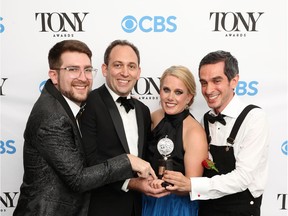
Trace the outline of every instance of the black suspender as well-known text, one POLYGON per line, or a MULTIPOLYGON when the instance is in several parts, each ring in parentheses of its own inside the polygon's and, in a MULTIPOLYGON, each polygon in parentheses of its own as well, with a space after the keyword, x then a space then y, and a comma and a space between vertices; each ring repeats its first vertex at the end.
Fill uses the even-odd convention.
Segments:
MULTIPOLYGON (((246 106, 237 118, 234 124, 230 134, 228 138, 227 137, 227 142, 233 145, 235 140, 235 138, 241 125, 244 120, 246 116, 249 112, 251 110, 254 108, 261 108, 255 105, 249 104, 251 105, 246 106)), ((208 123, 207 116, 209 112, 209 110, 204 116, 204 126, 206 134, 206 136, 208 144, 209 144, 211 140, 211 136, 210 135, 208 123)))
POLYGON ((250 104, 251 105, 246 106, 244 109, 237 118, 232 129, 230 134, 228 138, 227 137, 227 142, 233 145, 235 140, 235 138, 241 125, 244 120, 246 116, 249 112, 251 110, 254 108, 259 108, 258 106, 250 104))
POLYGON ((206 138, 209 145, 211 141, 211 139, 210 133, 209 129, 207 115, 209 115, 209 111, 205 113, 204 116, 204 127, 206 134, 206 138))

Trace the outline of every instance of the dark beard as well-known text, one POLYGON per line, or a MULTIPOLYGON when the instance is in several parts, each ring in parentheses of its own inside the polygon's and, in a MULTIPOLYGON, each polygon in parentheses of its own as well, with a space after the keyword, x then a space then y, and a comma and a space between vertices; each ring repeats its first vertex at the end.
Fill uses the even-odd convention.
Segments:
POLYGON ((67 91, 63 91, 61 90, 62 95, 63 95, 72 101, 78 104, 78 103, 81 104, 85 99, 86 101, 86 97, 83 101, 83 99, 79 99, 76 97, 75 96, 73 92, 67 91))
MULTIPOLYGON (((77 98, 72 90, 72 87, 71 90, 69 91, 65 91, 61 88, 60 81, 59 79, 58 82, 58 88, 62 95, 63 95, 69 99, 70 100, 76 103, 76 104, 80 104, 87 99, 87 97, 88 93, 92 90, 90 88, 89 91, 87 93, 85 98, 77 98)), ((83 83, 84 82, 74 80, 71 84, 71 86, 74 84, 72 83, 79 82, 83 83)), ((88 82, 87 84, 89 84, 88 82)))

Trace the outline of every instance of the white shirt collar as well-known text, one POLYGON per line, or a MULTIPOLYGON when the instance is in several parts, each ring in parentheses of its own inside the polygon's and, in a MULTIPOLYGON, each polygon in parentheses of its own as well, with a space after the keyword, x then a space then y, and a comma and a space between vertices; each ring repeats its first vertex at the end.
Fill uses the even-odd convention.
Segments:
MULTIPOLYGON (((115 93, 115 92, 111 90, 107 84, 105 82, 105 85, 109 92, 115 102, 116 102, 116 101, 120 96, 115 93)), ((131 97, 130 92, 129 95, 128 94, 127 99, 130 99, 131 97)))
POLYGON ((220 113, 233 118, 237 118, 244 108, 245 106, 246 105, 242 102, 241 102, 240 98, 235 94, 232 99, 224 109, 224 110, 220 113))
POLYGON ((80 109, 80 107, 74 102, 70 100, 70 99, 63 95, 63 96, 68 104, 75 118, 76 118, 76 116, 78 113, 80 109))

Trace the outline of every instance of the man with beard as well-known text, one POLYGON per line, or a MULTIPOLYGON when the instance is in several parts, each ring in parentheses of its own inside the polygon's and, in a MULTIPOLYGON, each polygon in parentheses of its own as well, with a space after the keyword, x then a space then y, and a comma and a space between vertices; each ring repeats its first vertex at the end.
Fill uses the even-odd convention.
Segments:
POLYGON ((77 40, 64 40, 54 45, 51 49, 48 56, 49 66, 49 77, 40 96, 34 106, 29 117, 24 134, 24 173, 23 182, 20 189, 20 196, 15 210, 13 215, 18 216, 30 215, 61 216, 83 216, 87 214, 87 208, 89 204, 89 194, 87 191, 98 187, 108 183, 126 179, 133 176, 132 169, 137 172, 140 177, 147 177, 152 174, 156 179, 155 174, 149 164, 141 159, 129 154, 122 154, 112 159, 108 159, 102 163, 91 167, 86 167, 82 145, 81 133, 79 131, 77 119, 81 103, 86 100, 88 94, 91 90, 93 80, 96 70, 92 66, 91 58, 92 52, 85 43, 77 40))

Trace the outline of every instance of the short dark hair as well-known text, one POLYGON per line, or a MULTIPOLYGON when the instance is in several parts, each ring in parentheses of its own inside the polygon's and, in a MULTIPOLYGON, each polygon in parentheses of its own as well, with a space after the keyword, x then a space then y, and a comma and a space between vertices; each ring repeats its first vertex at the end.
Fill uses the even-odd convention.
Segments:
POLYGON ((199 66, 198 71, 200 74, 200 70, 203 65, 212 64, 214 64, 220 62, 224 62, 225 66, 224 67, 224 73, 230 82, 237 74, 239 74, 238 62, 236 58, 233 56, 232 56, 230 52, 223 51, 221 50, 217 50, 219 51, 211 52, 204 57, 200 62, 199 66))
POLYGON ((68 51, 73 52, 85 53, 89 57, 90 61, 92 56, 92 52, 89 48, 84 42, 77 40, 63 40, 63 41, 56 43, 50 50, 48 56, 48 61, 50 69, 52 69, 59 68, 62 64, 61 56, 64 52, 68 51))
POLYGON ((126 40, 114 40, 114 41, 110 43, 110 44, 106 49, 106 50, 104 54, 104 62, 107 66, 109 62, 109 59, 111 52, 114 47, 118 45, 123 46, 127 46, 131 47, 134 51, 138 59, 138 65, 140 65, 140 54, 138 49, 135 45, 130 42, 126 40))

